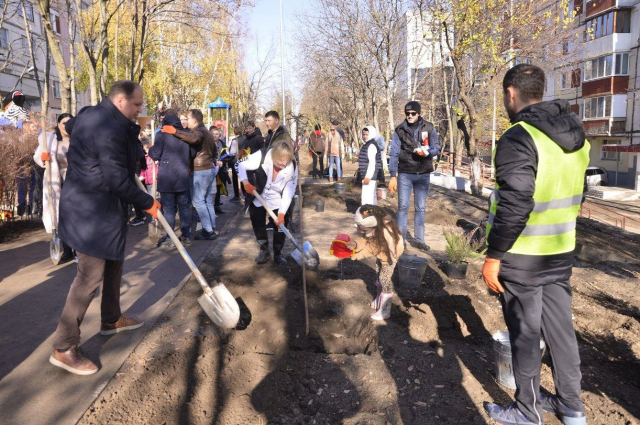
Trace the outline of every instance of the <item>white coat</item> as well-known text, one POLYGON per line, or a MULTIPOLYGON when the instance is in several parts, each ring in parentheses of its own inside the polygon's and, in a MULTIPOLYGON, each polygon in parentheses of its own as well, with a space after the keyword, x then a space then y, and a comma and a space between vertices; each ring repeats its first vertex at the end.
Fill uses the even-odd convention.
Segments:
MULTIPOLYGON (((297 171, 292 162, 277 174, 275 181, 273 179, 273 161, 271 155, 271 151, 267 151, 262 167, 267 176, 267 182, 264 189, 260 194, 263 198, 269 207, 273 210, 277 209, 279 213, 286 213, 291 203, 296 190, 297 180, 297 171)), ((260 162, 262 158, 262 151, 257 151, 239 163, 238 172, 241 181, 247 181, 247 171, 257 170, 260 166, 260 162)), ((262 206, 256 198, 254 205, 258 207, 262 206)))
MULTIPOLYGON (((49 179, 46 172, 44 175, 43 186, 43 212, 42 217, 45 228, 48 233, 52 233, 51 225, 52 219, 51 215, 50 202, 54 202, 55 216, 57 225, 58 219, 59 203, 62 184, 66 176, 66 164, 62 165, 58 160, 60 156, 66 157, 70 140, 66 138, 59 143, 54 132, 48 132, 46 135, 48 149, 51 159, 51 180, 53 201, 49 197, 49 179)), ((44 164, 41 159, 41 155, 43 151, 41 139, 34 156, 34 161, 40 166, 44 168, 44 164)))

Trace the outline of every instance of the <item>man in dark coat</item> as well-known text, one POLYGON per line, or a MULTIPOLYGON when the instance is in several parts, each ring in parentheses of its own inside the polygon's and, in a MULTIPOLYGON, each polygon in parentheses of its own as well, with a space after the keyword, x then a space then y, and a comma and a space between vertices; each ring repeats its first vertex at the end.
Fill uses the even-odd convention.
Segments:
POLYGON ((119 81, 114 83, 105 99, 97 106, 83 109, 75 119, 68 121, 66 129, 71 135, 68 172, 61 194, 59 228, 60 238, 77 251, 78 259, 77 274, 71 286, 53 341, 54 350, 50 357, 51 363, 74 374, 87 375, 97 372, 98 367, 83 354, 79 347, 80 339, 80 325, 98 287, 102 284, 101 316, 102 320, 101 335, 108 335, 141 327, 145 323, 135 318, 121 314, 120 306, 120 285, 124 260, 129 204, 144 209, 156 219, 160 204, 135 185, 139 126, 134 123, 142 108, 143 94, 139 85, 130 81, 119 81))
POLYGON ((254 121, 248 121, 245 126, 246 139, 243 144, 239 147, 240 150, 238 160, 245 155, 244 150, 248 149, 250 150, 249 155, 256 152, 264 147, 264 139, 260 129, 256 127, 254 121))
MULTIPOLYGON (((160 162, 157 180, 157 187, 162 199, 162 212, 172 229, 175 225, 176 203, 180 217, 181 235, 181 242, 185 245, 189 245, 191 241, 190 192, 189 168, 190 160, 195 154, 195 148, 172 135, 160 132, 156 136, 154 145, 149 149, 149 157, 160 162)), ((172 126, 179 130, 183 130, 181 121, 177 115, 166 115, 161 124, 172 126)), ((158 242, 158 246, 173 246, 172 240, 165 235, 158 242)))

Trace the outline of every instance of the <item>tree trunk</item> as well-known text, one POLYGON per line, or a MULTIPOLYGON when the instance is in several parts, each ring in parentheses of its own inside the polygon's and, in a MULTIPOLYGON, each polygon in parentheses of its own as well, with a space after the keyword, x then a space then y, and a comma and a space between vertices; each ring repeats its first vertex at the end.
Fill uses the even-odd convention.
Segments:
POLYGON ((107 91, 108 66, 109 44, 108 35, 107 0, 100 0, 100 34, 101 58, 100 92, 100 98, 104 97, 107 91))
POLYGON ((30 59, 34 69, 34 75, 36 82, 37 87, 41 102, 41 112, 45 118, 48 112, 48 106, 46 109, 44 100, 42 87, 40 82, 38 68, 36 62, 36 58, 35 53, 33 47, 33 39, 32 35, 31 28, 27 20, 27 16, 24 3, 22 1, 21 6, 23 15, 23 19, 25 27, 25 31, 29 48, 30 59))
POLYGON ((70 80, 71 106, 71 114, 76 115, 77 113, 77 103, 76 80, 76 61, 75 38, 75 20, 72 15, 73 11, 72 5, 70 0, 67 0, 66 4, 67 14, 67 23, 69 40, 70 58, 69 66, 70 80))
POLYGON ((70 80, 69 76, 60 45, 59 40, 51 25, 50 8, 50 0, 35 0, 40 12, 45 32, 49 45, 49 49, 54 60, 60 81, 61 91, 61 113, 70 112, 70 99, 71 95, 70 80))

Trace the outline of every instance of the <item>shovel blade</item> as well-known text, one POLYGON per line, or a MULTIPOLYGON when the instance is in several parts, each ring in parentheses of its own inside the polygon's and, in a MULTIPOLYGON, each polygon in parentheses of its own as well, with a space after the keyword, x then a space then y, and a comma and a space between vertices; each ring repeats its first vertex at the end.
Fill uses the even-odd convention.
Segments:
POLYGON ((58 265, 60 261, 62 253, 62 248, 60 239, 57 236, 57 234, 54 234, 52 239, 50 242, 50 255, 51 259, 54 264, 54 265, 58 265))
POLYGON ((311 246, 310 242, 306 241, 303 245, 304 254, 302 254, 300 250, 296 249, 290 253, 291 257, 295 260, 298 265, 302 266, 302 262, 304 261, 306 267, 315 270, 319 265, 319 256, 316 250, 311 246))
POLYGON ((198 298, 198 302, 204 311, 214 324, 221 328, 230 329, 235 328, 239 320, 240 314, 240 309, 238 304, 234 297, 221 282, 212 288, 210 294, 205 293, 198 298))
POLYGON ((154 244, 158 242, 161 237, 162 237, 164 232, 162 227, 158 220, 155 220, 155 221, 149 224, 148 227, 148 236, 149 238, 154 244))

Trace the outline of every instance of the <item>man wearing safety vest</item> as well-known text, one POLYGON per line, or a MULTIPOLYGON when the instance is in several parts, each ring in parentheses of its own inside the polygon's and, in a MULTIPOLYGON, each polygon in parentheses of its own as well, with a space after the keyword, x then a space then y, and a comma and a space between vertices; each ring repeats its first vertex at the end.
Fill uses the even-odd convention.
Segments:
POLYGON ((538 66, 522 64, 509 69, 503 80, 504 104, 513 125, 500 137, 494 153, 496 187, 492 195, 487 228, 487 253, 482 273, 487 286, 500 294, 505 321, 509 332, 516 386, 515 403, 504 407, 491 403, 486 405, 487 413, 500 424, 543 424, 543 411, 556 414, 565 424, 586 424, 585 410, 580 398, 581 375, 578 348, 572 320, 571 305, 572 301, 570 281, 576 232, 576 222, 584 190, 584 178, 589 159, 589 145, 580 119, 570 111, 568 103, 562 100, 542 101, 545 85, 545 74, 538 66), (556 395, 540 394, 541 336, 545 340, 552 358, 556 395))

